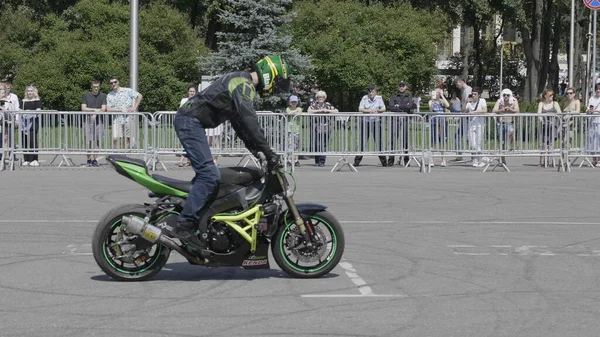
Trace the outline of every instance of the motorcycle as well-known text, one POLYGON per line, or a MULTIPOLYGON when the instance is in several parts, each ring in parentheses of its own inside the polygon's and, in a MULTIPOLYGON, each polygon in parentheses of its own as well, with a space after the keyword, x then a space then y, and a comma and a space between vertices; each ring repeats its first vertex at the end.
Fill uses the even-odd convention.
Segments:
POLYGON ((341 225, 324 205, 294 202, 295 181, 292 174, 279 168, 268 168, 263 154, 259 153, 260 167, 220 167, 221 181, 201 211, 200 228, 195 234, 205 243, 205 248, 199 251, 195 247, 169 234, 176 222, 192 186, 190 181, 178 180, 157 174, 150 174, 143 160, 120 155, 107 155, 107 160, 118 173, 140 184, 149 190, 148 196, 156 200, 152 203, 123 205, 110 210, 101 218, 94 231, 92 245, 93 255, 98 266, 111 278, 121 281, 141 281, 151 279, 164 267, 172 251, 176 251, 194 265, 209 267, 237 266, 246 269, 269 269, 269 245, 275 261, 282 271, 293 277, 302 278, 318 278, 330 272, 341 260, 345 244, 344 234, 341 225), (294 183, 290 185, 289 175, 294 183))

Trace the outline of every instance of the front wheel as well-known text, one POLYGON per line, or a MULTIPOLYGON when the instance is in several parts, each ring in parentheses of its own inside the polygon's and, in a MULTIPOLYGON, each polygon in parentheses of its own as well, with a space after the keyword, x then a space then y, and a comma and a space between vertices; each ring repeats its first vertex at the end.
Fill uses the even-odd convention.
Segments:
POLYGON ((340 261, 344 250, 345 242, 344 235, 341 226, 332 214, 326 211, 321 211, 313 214, 306 214, 302 215, 305 225, 308 221, 313 230, 313 247, 308 247, 294 220, 290 218, 286 219, 286 223, 280 227, 274 239, 271 244, 271 247, 275 261, 282 270, 291 276, 301 278, 318 278, 330 272, 340 261))
POLYGON ((119 281, 141 281, 149 279, 159 272, 166 263, 170 254, 170 249, 160 244, 154 244, 126 231, 121 224, 122 217, 126 215, 132 215, 143 218, 147 215, 143 205, 132 204, 117 207, 105 214, 98 224, 94 232, 92 244, 93 255, 98 266, 110 277, 119 281))

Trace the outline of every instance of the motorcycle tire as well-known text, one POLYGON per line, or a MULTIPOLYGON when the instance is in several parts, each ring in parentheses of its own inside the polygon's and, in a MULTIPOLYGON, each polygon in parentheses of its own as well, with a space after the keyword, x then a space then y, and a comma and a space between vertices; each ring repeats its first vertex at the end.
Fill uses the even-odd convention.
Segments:
POLYGON ((125 256, 123 246, 114 242, 120 231, 122 217, 126 215, 134 215, 143 218, 146 216, 146 209, 143 205, 135 204, 129 204, 116 207, 105 214, 100 220, 95 229, 92 242, 92 249, 94 258, 99 267, 110 277, 115 280, 122 281, 142 281, 150 279, 158 273, 165 265, 170 255, 170 249, 160 244, 153 244, 143 239, 132 235, 129 239, 129 243, 125 244, 128 252, 133 248, 135 253, 143 253, 137 257, 125 256), (126 257, 121 259, 119 255, 126 257))
POLYGON ((303 247, 304 240, 292 218, 288 217, 278 231, 271 243, 271 247, 274 258, 277 264, 284 272, 293 277, 300 278, 317 278, 327 274, 338 264, 342 257, 344 251, 345 243, 343 231, 341 226, 335 217, 330 213, 326 211, 321 211, 311 214, 303 214, 302 217, 311 223, 314 231, 319 235, 318 247, 314 248, 303 247))

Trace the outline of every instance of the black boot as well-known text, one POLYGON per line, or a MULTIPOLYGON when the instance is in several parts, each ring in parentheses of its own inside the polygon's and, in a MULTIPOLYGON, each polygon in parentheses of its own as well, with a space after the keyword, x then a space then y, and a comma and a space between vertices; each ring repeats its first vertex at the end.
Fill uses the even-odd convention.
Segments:
POLYGON ((193 250, 197 250, 199 252, 206 248, 205 243, 200 240, 196 235, 197 229, 197 223, 193 222, 185 221, 187 222, 178 222, 169 233, 174 237, 189 245, 193 250))
POLYGON ((391 157, 388 157, 388 161, 387 162, 388 166, 394 166, 395 158, 393 156, 389 156, 391 157))
POLYGON ((363 158, 363 156, 356 156, 354 160, 354 162, 353 166, 359 166, 363 158))
POLYGON ((385 156, 379 156, 379 159, 383 167, 384 167, 388 166, 387 161, 385 156))

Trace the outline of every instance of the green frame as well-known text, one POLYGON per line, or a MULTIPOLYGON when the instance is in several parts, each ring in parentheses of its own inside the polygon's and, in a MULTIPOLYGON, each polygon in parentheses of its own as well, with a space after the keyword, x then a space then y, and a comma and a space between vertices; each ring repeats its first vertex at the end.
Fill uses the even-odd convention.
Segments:
POLYGON ((219 214, 215 215, 210 219, 214 222, 221 222, 226 224, 234 230, 250 243, 250 249, 253 254, 256 251, 258 231, 256 226, 264 214, 261 205, 256 205, 253 207, 240 213, 230 214, 219 214), (243 222, 247 224, 246 226, 242 227, 236 223, 238 222, 243 222))

